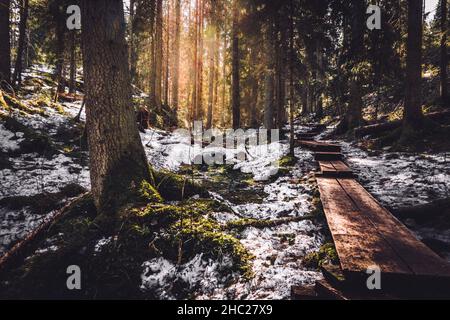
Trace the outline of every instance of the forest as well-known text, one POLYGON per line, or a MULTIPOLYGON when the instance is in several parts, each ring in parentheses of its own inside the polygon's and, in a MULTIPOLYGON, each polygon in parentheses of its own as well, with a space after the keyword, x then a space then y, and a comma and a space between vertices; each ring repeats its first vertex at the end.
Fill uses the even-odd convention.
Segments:
POLYGON ((450 123, 448 31, 448 0, 274 0, 0 0, 0 299, 277 300, 419 299, 450 298, 450 123))

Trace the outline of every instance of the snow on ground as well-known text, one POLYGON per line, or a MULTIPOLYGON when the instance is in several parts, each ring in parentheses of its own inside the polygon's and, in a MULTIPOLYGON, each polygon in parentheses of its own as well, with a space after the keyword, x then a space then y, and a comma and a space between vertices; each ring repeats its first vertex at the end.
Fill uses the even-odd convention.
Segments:
MULTIPOLYGON (((90 188, 89 172, 86 163, 87 153, 83 159, 76 159, 59 152, 49 159, 36 153, 28 153, 12 156, 7 153, 20 150, 19 144, 23 141, 24 133, 18 132, 14 133, 6 129, 4 125, 0 123, 0 152, 4 152, 10 164, 0 171, 0 198, 16 196, 31 196, 42 193, 55 193, 65 186, 72 183, 78 184, 86 188, 90 188)), ((65 144, 56 138, 58 128, 62 125, 70 125, 70 119, 77 115, 81 106, 81 100, 73 103, 62 103, 63 113, 59 112, 54 108, 43 106, 44 114, 34 114, 24 115, 13 111, 10 115, 26 126, 51 137, 57 145, 63 146, 65 144)), ((53 212, 41 215, 33 214, 29 208, 24 208, 16 211, 0 207, 0 254, 13 242, 24 237, 46 219, 51 216, 53 212)), ((44 79, 41 72, 52 72, 41 65, 24 72, 24 77, 30 76, 34 78, 44 79)), ((32 100, 33 96, 29 95, 22 100, 26 105, 32 100)), ((41 90, 49 90, 53 88, 44 85, 41 90)), ((84 120, 84 112, 80 118, 84 120)))
MULTIPOLYGON (((225 285, 235 275, 224 275, 222 271, 231 263, 226 257, 219 261, 205 260, 200 254, 182 266, 175 266, 165 259, 158 259, 146 262, 143 266, 142 283, 141 290, 158 287, 158 294, 163 298, 174 298, 170 290, 177 281, 187 283, 190 288, 196 288, 197 298, 256 298, 265 299, 290 297, 290 285, 309 283, 320 277, 319 273, 305 270, 301 265, 301 258, 307 253, 318 249, 322 241, 318 227, 309 221, 303 221, 265 229, 248 228, 240 236, 243 245, 256 257, 253 263, 255 278, 249 283, 237 283, 225 289, 225 285)), ((147 154, 155 168, 176 171, 183 165, 206 155, 224 155, 228 162, 233 164, 235 170, 251 174, 256 181, 265 182, 278 173, 277 161, 288 152, 288 145, 276 141, 266 146, 253 146, 243 150, 228 149, 221 146, 202 149, 192 145, 190 139, 178 132, 170 133, 160 130, 152 129, 140 134, 147 154), (247 153, 249 159, 244 161, 236 156, 241 152, 247 153)), ((11 159, 12 167, 0 171, 0 197, 24 195, 33 195, 44 192, 57 192, 62 187, 70 183, 77 183, 89 189, 89 172, 87 167, 77 160, 63 154, 58 154, 49 160, 34 154, 25 154, 11 159)), ((232 205, 237 215, 230 216, 226 219, 236 219, 240 217, 269 219, 307 215, 310 210, 309 186, 292 180, 301 178, 313 168, 311 154, 297 149, 297 156, 301 159, 291 174, 265 186, 264 190, 269 196, 261 203, 248 203, 244 205, 232 205)), ((35 215, 27 208, 16 211, 0 208, 0 216, 2 220, 0 227, 0 253, 12 242, 22 238, 52 214, 42 215, 35 215)), ((46 117, 38 114, 20 118, 20 122, 39 131, 54 137, 59 126, 67 124, 69 119, 77 115, 81 106, 81 101, 73 103, 63 103, 64 114, 49 108, 45 109, 46 117)), ((0 129, 2 150, 15 150, 22 137, 19 133, 8 132, 2 125, 0 129)), ((99 249, 111 239, 102 239, 95 248, 99 249)), ((254 133, 249 132, 247 138, 254 138, 254 133)), ((34 97, 30 96, 25 99, 25 103, 34 97)), ((81 119, 86 117, 83 111, 81 119)))
POLYGON ((63 187, 71 183, 76 183, 86 188, 90 187, 89 173, 87 167, 83 167, 73 159, 61 154, 59 154, 49 160, 36 154, 27 154, 19 157, 11 158, 12 164, 12 168, 0 170, 0 183, 2 187, 0 190, 0 198, 14 196, 30 196, 45 192, 50 193, 58 192, 63 187))
POLYGON ((4 152, 15 151, 20 148, 19 147, 19 143, 23 141, 22 137, 23 137, 24 133, 18 132, 14 133, 6 129, 3 124, 0 123, 0 152, 4 152))
MULTIPOLYGON (((177 171, 184 164, 191 164, 200 158, 202 164, 201 157, 208 156, 213 159, 217 156, 217 159, 222 159, 222 154, 225 158, 226 163, 234 164, 234 169, 246 173, 252 174, 255 181, 266 181, 278 173, 278 168, 277 161, 283 156, 287 154, 288 147, 282 144, 278 141, 272 142, 266 145, 257 145, 248 147, 247 150, 236 148, 232 149, 221 146, 210 146, 203 148, 191 143, 191 136, 177 132, 172 134, 156 129, 152 129, 140 134, 146 150, 147 155, 156 169, 166 169, 172 171, 177 171), (237 156, 241 153, 247 153, 247 160, 242 160, 237 156)), ((248 131, 246 138, 255 138, 256 134, 248 131)))
POLYGON ((384 205, 392 208, 405 207, 426 203, 441 198, 450 197, 450 153, 426 154, 394 153, 385 153, 378 155, 370 155, 366 152, 347 143, 342 143, 346 160, 358 176, 358 180, 384 205))
MULTIPOLYGON (((306 254, 318 250, 323 243, 323 236, 320 231, 320 227, 309 220, 300 222, 294 222, 275 227, 260 229, 252 227, 246 228, 238 237, 243 245, 255 256, 252 267, 255 277, 249 282, 237 282, 228 287, 224 287, 225 279, 217 280, 217 274, 211 275, 221 268, 223 262, 204 261, 200 262, 198 256, 183 266, 176 266, 164 259, 155 259, 144 264, 142 278, 142 289, 160 288, 159 294, 161 298, 173 298, 171 291, 175 279, 183 278, 187 269, 191 275, 190 286, 197 289, 197 299, 289 299, 292 285, 312 284, 322 276, 319 272, 306 270, 302 265, 302 259, 306 254)), ((218 194, 214 194, 215 198, 225 202, 230 205, 235 213, 216 213, 212 216, 222 223, 240 218, 265 219, 272 219, 303 216, 311 212, 311 186, 299 180, 309 174, 314 169, 312 153, 299 148, 295 151, 299 160, 290 174, 264 186, 264 191, 268 196, 260 203, 249 202, 244 204, 234 205, 218 194)))

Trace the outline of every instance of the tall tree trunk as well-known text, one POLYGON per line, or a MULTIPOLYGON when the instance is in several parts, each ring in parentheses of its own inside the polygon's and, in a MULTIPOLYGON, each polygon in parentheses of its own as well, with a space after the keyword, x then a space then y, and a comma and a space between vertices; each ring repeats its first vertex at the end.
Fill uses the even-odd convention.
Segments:
POLYGON ((151 107, 157 106, 156 89, 156 75, 157 77, 156 70, 156 46, 157 48, 155 31, 156 19, 156 0, 152 1, 153 6, 150 11, 149 28, 150 38, 149 36, 150 44, 150 86, 149 84, 150 89, 149 100, 151 107))
POLYGON ((70 74, 69 89, 69 93, 73 95, 76 91, 76 71, 77 67, 76 60, 76 35, 75 31, 71 31, 71 39, 70 60, 70 74))
POLYGON ((266 65, 264 87, 265 85, 264 118, 264 124, 265 128, 269 130, 273 129, 274 125, 274 116, 273 112, 274 106, 274 70, 273 57, 274 35, 273 24, 270 20, 268 28, 267 37, 265 40, 265 61, 266 65))
POLYGON ((276 16, 276 27, 277 33, 276 44, 276 69, 276 113, 277 111, 276 122, 277 128, 281 128, 283 125, 286 119, 285 101, 286 97, 285 59, 286 43, 285 28, 285 24, 281 22, 278 13, 276 16))
POLYGON ((129 33, 129 44, 130 42, 129 49, 129 57, 130 75, 132 80, 132 84, 136 79, 137 65, 137 54, 136 41, 135 37, 136 37, 134 28, 135 18, 136 13, 135 10, 136 0, 130 0, 130 10, 129 33))
POLYGON ((56 23, 56 60, 55 77, 57 84, 57 93, 55 96, 55 101, 57 98, 57 94, 65 92, 65 85, 64 72, 65 58, 66 48, 65 43, 66 29, 65 20, 64 16, 62 12, 62 8, 57 1, 55 4, 54 12, 53 12, 56 23))
POLYGON ((13 83, 19 87, 21 86, 22 79, 23 59, 23 55, 25 46, 26 38, 26 32, 28 16, 29 6, 29 0, 21 0, 20 16, 19 35, 17 54, 15 66, 13 76, 13 83))
POLYGON ((290 136, 290 149, 289 153, 291 157, 295 157, 295 146, 294 115, 294 54, 295 56, 294 47, 294 20, 293 16, 294 12, 294 7, 293 0, 290 0, 289 35, 289 60, 288 58, 289 64, 289 114, 290 136))
POLYGON ((82 37, 84 76, 85 81, 87 128, 90 157, 90 168, 92 191, 99 213, 112 215, 116 213, 118 208, 130 201, 130 193, 138 189, 142 181, 150 178, 149 168, 144 150, 139 135, 134 110, 132 106, 132 95, 131 82, 128 64, 128 50, 125 38, 125 26, 123 6, 122 0, 82 0, 82 37))
POLYGON ((11 54, 10 31, 10 0, 0 0, 0 89, 7 89, 11 81, 11 54))
POLYGON ((214 85, 213 94, 214 98, 213 105, 213 117, 212 122, 214 122, 214 110, 218 110, 219 92, 219 66, 220 56, 219 47, 220 33, 220 29, 216 28, 214 51, 215 62, 214 67, 214 85))
POLYGON ((207 117, 206 128, 209 129, 213 126, 213 114, 214 92, 215 69, 215 58, 216 48, 215 50, 216 45, 214 37, 215 35, 215 29, 213 35, 207 40, 209 41, 208 46, 209 69, 208 90, 208 100, 207 117))
POLYGON ((198 44, 199 36, 198 38, 199 28, 199 22, 200 0, 196 0, 195 11, 194 16, 195 14, 194 25, 194 55, 193 80, 192 97, 191 120, 196 122, 198 111, 198 75, 199 71, 198 64, 198 44))
POLYGON ((174 29, 175 34, 173 51, 174 53, 173 67, 172 78, 172 104, 176 115, 178 111, 179 97, 179 77, 180 55, 180 42, 181 30, 180 25, 181 27, 181 0, 175 0, 175 31, 174 29))
POLYGON ((162 105, 162 73, 163 51, 163 41, 162 37, 163 33, 163 28, 162 5, 162 0, 157 0, 156 5, 156 10, 155 33, 155 76, 156 80, 155 85, 155 97, 156 106, 159 110, 162 105))
POLYGON ((226 123, 225 116, 228 112, 229 104, 227 101, 226 97, 227 89, 226 91, 227 79, 227 63, 226 65, 227 60, 226 58, 227 54, 228 40, 226 32, 224 32, 224 40, 222 54, 222 104, 221 123, 222 127, 224 127, 226 123))
POLYGON ((198 29, 198 55, 197 64, 198 62, 197 71, 197 92, 196 96, 197 100, 196 111, 196 120, 203 119, 204 114, 203 109, 203 62, 204 40, 203 36, 204 28, 204 10, 205 0, 199 0, 199 19, 198 24, 199 22, 198 29))
MULTIPOLYGON (((257 111, 258 101, 259 81, 256 66, 249 71, 249 76, 250 102, 249 100, 250 106, 250 128, 258 128, 257 111)), ((257 39, 253 38, 251 43, 250 54, 250 60, 255 66, 259 63, 258 59, 258 55, 259 51, 257 39)))
POLYGON ((417 129, 421 126, 423 118, 421 107, 421 71, 422 37, 422 0, 410 0, 408 3, 408 36, 407 40, 406 85, 406 92, 404 114, 404 123, 405 127, 417 129))
POLYGON ((170 65, 169 67, 170 58, 169 60, 170 54, 170 2, 169 0, 167 3, 167 9, 166 32, 166 37, 165 54, 165 58, 164 79, 164 104, 169 107, 169 79, 170 65))
POLYGON ((238 129, 240 126, 240 82, 239 43, 239 33, 238 29, 239 17, 239 13, 237 0, 234 0, 233 4, 233 8, 232 39, 232 117, 233 115, 232 123, 233 129, 238 129))
POLYGON ((364 46, 364 23, 365 1, 357 0, 351 0, 352 10, 351 32, 350 53, 352 61, 352 66, 350 84, 350 98, 349 105, 346 116, 346 120, 347 130, 355 128, 362 124, 362 92, 361 77, 359 69, 359 66, 362 61, 364 46))
POLYGON ((445 106, 450 107, 448 104, 449 103, 448 98, 448 76, 447 72, 448 64, 447 39, 448 25, 448 7, 447 0, 441 0, 441 50, 440 73, 440 90, 441 100, 445 106))

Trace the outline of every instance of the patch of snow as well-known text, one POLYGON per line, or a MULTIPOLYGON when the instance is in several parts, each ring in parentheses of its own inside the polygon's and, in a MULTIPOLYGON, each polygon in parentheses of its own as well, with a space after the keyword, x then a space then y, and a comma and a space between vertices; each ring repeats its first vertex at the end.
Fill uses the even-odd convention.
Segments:
POLYGON ((392 153, 386 153, 379 155, 371 156, 366 152, 347 143, 342 143, 344 152, 346 156, 346 160, 358 176, 358 179, 367 190, 373 194, 383 205, 393 208, 412 206, 427 203, 439 198, 445 198, 450 196, 450 154, 446 153, 428 154, 392 153))
POLYGON ((9 169, 0 170, 0 183, 2 187, 0 190, 0 197, 13 196, 29 196, 45 192, 55 192, 59 191, 61 187, 71 183, 76 183, 86 188, 90 188, 90 181, 88 168, 75 163, 74 159, 68 157, 62 154, 57 155, 49 160, 34 154, 29 154, 14 158, 13 168, 9 169))
POLYGON ((224 287, 225 283, 229 281, 233 276, 224 272, 232 266, 232 260, 226 256, 220 261, 215 261, 211 259, 205 259, 201 253, 185 264, 178 266, 163 258, 154 259, 143 263, 143 272, 141 276, 141 284, 140 289, 143 291, 150 291, 156 293, 159 299, 177 299, 176 292, 180 290, 178 286, 185 288, 188 292, 192 293, 196 292, 200 296, 204 294, 212 294, 217 290, 224 287))
POLYGON ((10 131, 5 128, 3 124, 0 123, 0 151, 5 152, 14 151, 19 149, 19 145, 24 139, 23 140, 24 133, 20 132, 15 133, 10 131))

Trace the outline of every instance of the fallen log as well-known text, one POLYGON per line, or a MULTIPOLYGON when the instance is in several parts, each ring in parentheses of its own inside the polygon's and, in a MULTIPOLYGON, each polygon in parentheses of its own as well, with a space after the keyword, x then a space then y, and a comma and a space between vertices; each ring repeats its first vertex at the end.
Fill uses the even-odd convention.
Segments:
POLYGON ((394 209, 392 210, 395 216, 401 219, 409 219, 409 218, 417 220, 423 220, 430 219, 437 216, 446 215, 444 214, 450 215, 450 198, 444 198, 446 199, 441 199, 434 201, 430 203, 419 205, 411 207, 406 207, 394 209))
MULTIPOLYGON (((403 120, 394 121, 383 123, 374 124, 366 126, 361 127, 354 129, 354 133, 357 138, 360 138, 369 135, 373 135, 380 134, 384 132, 396 129, 402 126, 403 120)), ((450 117, 450 111, 443 111, 441 112, 436 112, 430 113, 425 115, 425 118, 438 122, 449 117, 450 117)))

